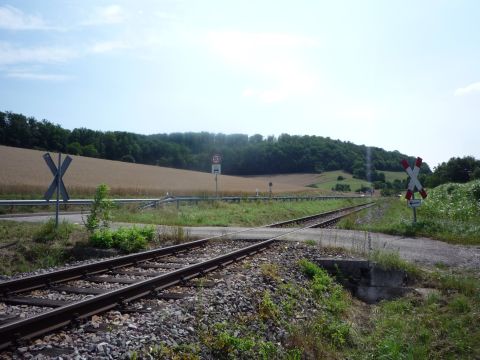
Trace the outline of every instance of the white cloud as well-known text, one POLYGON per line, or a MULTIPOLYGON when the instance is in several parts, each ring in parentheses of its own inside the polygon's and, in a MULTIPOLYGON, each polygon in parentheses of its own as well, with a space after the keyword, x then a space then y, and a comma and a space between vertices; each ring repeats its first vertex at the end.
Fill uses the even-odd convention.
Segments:
POLYGON ((102 25, 117 24, 121 23, 125 21, 127 17, 127 13, 125 11, 121 6, 117 5, 111 5, 103 7, 98 7, 93 11, 91 15, 87 20, 83 22, 83 25, 102 25))
POLYGON ((122 41, 106 41, 104 42, 98 42, 94 44, 94 45, 90 47, 89 51, 93 53, 103 53, 112 51, 118 49, 126 49, 131 47, 126 43, 122 41))
POLYGON ((7 5, 5 6, 0 6, 0 28, 11 30, 32 30, 47 29, 49 28, 41 17, 32 15, 25 14, 20 10, 12 6, 7 5))
POLYGON ((15 47, 7 43, 0 42, 0 65, 7 65, 25 63, 49 63, 64 62, 78 56, 77 52, 69 48, 59 47, 37 47, 27 48, 15 47))
POLYGON ((28 80, 53 81, 59 82, 60 81, 65 81, 71 79, 71 76, 63 75, 59 74, 41 73, 32 72, 18 71, 11 71, 6 74, 7 77, 28 80))
POLYGON ((314 89, 316 81, 314 71, 309 71, 300 54, 302 49, 318 45, 314 39, 287 34, 277 33, 254 33, 232 32, 209 32, 206 38, 207 45, 216 53, 222 57, 230 64, 244 70, 257 77, 266 78, 271 85, 267 86, 250 86, 243 90, 242 95, 248 97, 255 97, 266 103, 282 101, 294 96, 308 94, 314 89))
POLYGON ((477 83, 473 83, 465 87, 456 89, 454 93, 455 96, 462 96, 467 95, 471 93, 478 92, 480 92, 480 82, 475 82, 477 83))

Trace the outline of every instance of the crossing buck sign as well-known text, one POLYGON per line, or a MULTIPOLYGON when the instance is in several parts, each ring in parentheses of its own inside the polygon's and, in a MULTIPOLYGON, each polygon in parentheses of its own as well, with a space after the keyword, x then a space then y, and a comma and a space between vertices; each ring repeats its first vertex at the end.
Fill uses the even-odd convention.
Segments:
POLYGON ((405 197, 407 200, 411 200, 414 194, 415 186, 419 192, 423 199, 427 197, 427 193, 418 179, 418 176, 422 162, 422 158, 417 157, 413 171, 410 167, 407 160, 403 159, 401 163, 407 173, 410 177, 410 180, 408 186, 407 192, 405 197))
POLYGON ((54 177, 49 187, 44 196, 45 200, 49 201, 56 190, 56 201, 55 222, 55 226, 58 227, 59 219, 59 208, 60 196, 62 197, 64 202, 68 202, 69 198, 68 193, 66 189, 62 178, 69 166, 72 161, 71 157, 67 155, 65 159, 62 164, 61 157, 61 153, 58 154, 58 165, 56 166, 49 153, 45 153, 43 157, 46 163, 54 177))
POLYGON ((407 160, 403 159, 401 163, 404 169, 407 173, 409 175, 410 179, 405 197, 408 202, 408 206, 412 208, 413 212, 413 222, 416 223, 416 208, 421 206, 421 199, 415 199, 414 193, 416 188, 424 200, 427 196, 427 193, 418 179, 420 168, 422 164, 422 158, 417 157, 413 170, 410 166, 407 160))
POLYGON ((61 164, 61 155, 59 154, 58 168, 54 163, 49 153, 45 153, 43 157, 54 177, 49 187, 44 196, 45 200, 49 201, 57 188, 62 197, 64 201, 68 201, 69 197, 68 193, 66 189, 62 178, 69 166, 72 160, 71 156, 66 156, 65 160, 61 164))

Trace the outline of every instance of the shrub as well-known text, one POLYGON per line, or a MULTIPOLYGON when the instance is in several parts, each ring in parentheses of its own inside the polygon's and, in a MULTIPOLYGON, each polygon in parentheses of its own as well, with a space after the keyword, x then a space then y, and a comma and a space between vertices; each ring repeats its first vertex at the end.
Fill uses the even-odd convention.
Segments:
POLYGON ((109 188, 106 184, 102 184, 97 187, 94 198, 94 201, 91 207, 91 210, 84 224, 91 233, 100 228, 105 228, 109 227, 109 223, 111 219, 111 210, 113 206, 113 202, 108 199, 109 188))
POLYGON ((94 231, 90 237, 90 241, 93 246, 104 248, 115 248, 127 253, 139 251, 145 249, 150 241, 153 241, 155 235, 155 231, 153 227, 147 227, 139 228, 135 227, 129 228, 119 228, 118 230, 102 229, 94 231))
POLYGON ((346 192, 351 191, 351 188, 349 184, 341 184, 337 183, 333 189, 332 187, 332 190, 346 192))

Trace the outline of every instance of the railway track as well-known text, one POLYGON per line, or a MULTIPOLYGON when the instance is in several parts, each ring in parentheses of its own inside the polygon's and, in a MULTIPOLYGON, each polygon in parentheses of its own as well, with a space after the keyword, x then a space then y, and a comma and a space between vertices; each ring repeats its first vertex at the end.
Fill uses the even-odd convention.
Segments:
POLYGON ((333 225, 343 218, 351 214, 365 209, 375 205, 372 201, 371 203, 361 204, 334 210, 304 217, 293 219, 272 224, 267 226, 272 228, 287 227, 291 227, 300 226, 312 228, 323 228, 328 227, 333 225))
POLYGON ((18 345, 27 340, 69 325, 74 325, 96 314, 118 307, 125 307, 131 302, 143 297, 152 296, 165 299, 174 296, 165 291, 170 287, 181 284, 251 255, 256 254, 272 244, 282 236, 308 228, 316 227, 372 205, 365 204, 307 217, 264 226, 269 227, 290 226, 303 223, 302 227, 254 244, 237 241, 227 249, 221 244, 212 240, 236 233, 254 230, 248 229, 237 232, 115 258, 7 281, 0 282, 0 301, 3 305, 4 315, 0 315, 0 349, 18 345), (24 318, 18 314, 21 306, 24 318))

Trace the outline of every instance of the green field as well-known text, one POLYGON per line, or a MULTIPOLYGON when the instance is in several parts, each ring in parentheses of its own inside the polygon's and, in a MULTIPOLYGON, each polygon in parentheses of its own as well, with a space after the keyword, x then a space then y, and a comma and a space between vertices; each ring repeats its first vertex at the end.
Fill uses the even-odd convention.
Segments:
POLYGON ((364 186, 370 187, 372 185, 368 181, 359 179, 355 179, 352 175, 343 171, 331 171, 322 173, 319 178, 320 181, 314 184, 308 186, 324 190, 331 191, 331 189, 335 187, 337 183, 342 184, 350 185, 351 190, 352 192, 364 186), (341 176, 345 179, 340 181, 336 179, 341 176))
POLYGON ((390 182, 394 182, 394 180, 398 180, 397 179, 401 181, 407 178, 409 176, 403 171, 396 172, 390 171, 379 171, 385 174, 386 181, 390 182))
MULTIPOLYGON (((352 174, 350 174, 344 171, 339 170, 337 171, 331 171, 322 173, 319 177, 319 181, 313 184, 307 186, 329 191, 336 187, 336 183, 341 184, 349 185, 353 193, 358 189, 359 189, 363 186, 370 187, 373 185, 366 180, 353 178, 352 174), (342 176, 345 180, 337 180, 338 176, 342 176)), ((396 179, 402 180, 408 175, 404 172, 382 171, 379 172, 385 173, 386 181, 392 182, 396 179)))

